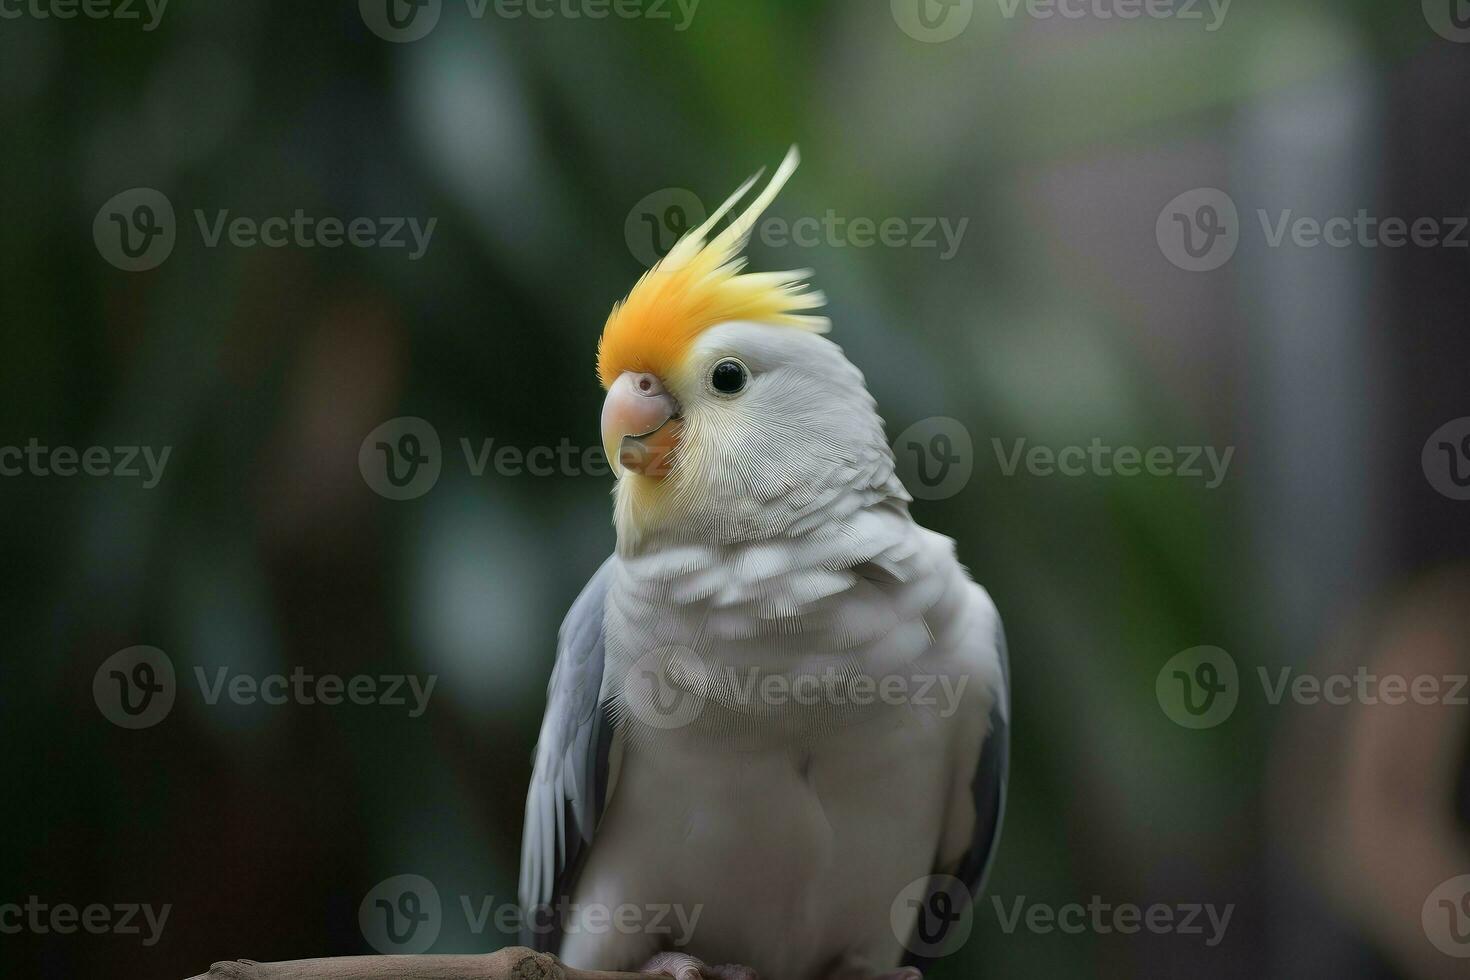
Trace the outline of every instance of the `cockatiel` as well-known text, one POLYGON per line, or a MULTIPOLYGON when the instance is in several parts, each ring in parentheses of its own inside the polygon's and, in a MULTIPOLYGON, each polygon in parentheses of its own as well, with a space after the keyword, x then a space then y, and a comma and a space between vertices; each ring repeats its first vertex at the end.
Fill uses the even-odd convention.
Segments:
POLYGON ((956 560, 953 542, 916 524, 864 377, 831 340, 807 271, 747 273, 742 255, 750 231, 799 164, 794 146, 770 182, 722 232, 714 230, 760 179, 754 176, 642 278, 605 323, 598 354, 604 446, 614 464, 617 546, 572 606, 561 630, 527 803, 520 884, 525 944, 556 953, 571 967, 664 974, 683 980, 852 980, 911 976, 945 945, 945 932, 980 889, 999 835, 1009 757, 1006 647, 996 607, 956 560))

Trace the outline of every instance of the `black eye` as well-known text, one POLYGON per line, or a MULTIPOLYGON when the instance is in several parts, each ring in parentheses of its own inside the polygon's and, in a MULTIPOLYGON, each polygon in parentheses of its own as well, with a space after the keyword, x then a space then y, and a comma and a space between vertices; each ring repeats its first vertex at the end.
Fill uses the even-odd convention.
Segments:
POLYGON ((747 380, 747 373, 745 367, 737 361, 730 359, 719 361, 712 370, 710 381, 712 387, 717 391, 724 394, 734 394, 740 392, 745 387, 747 380))

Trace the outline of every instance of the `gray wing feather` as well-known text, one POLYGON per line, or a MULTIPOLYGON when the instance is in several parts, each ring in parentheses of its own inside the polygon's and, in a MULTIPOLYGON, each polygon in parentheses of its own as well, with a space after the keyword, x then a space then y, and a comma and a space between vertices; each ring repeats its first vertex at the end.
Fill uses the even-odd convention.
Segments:
POLYGON ((975 900, 979 898, 994 860, 1004 815, 1009 771, 1009 669, 1007 643, 1002 624, 997 616, 995 642, 1000 663, 1002 684, 990 712, 990 730, 983 748, 971 786, 975 807, 976 825, 971 848, 964 857, 956 876, 966 884, 975 900))
POLYGON ((605 561, 571 607, 559 630, 557 656, 548 688, 548 702, 535 753, 534 770, 526 801, 519 894, 523 912, 522 943, 539 950, 554 951, 560 942, 560 927, 552 912, 557 900, 571 891, 605 804, 608 756, 613 724, 600 699, 604 666, 603 614, 605 598, 618 561, 614 555, 605 561))
MULTIPOLYGON (((978 902, 995 858, 1005 811, 1009 768, 1009 668, 1007 644, 1002 624, 997 616, 995 623, 995 642, 1001 670, 1001 684, 990 712, 989 729, 970 787, 974 803, 975 825, 970 845, 952 876, 964 884, 964 894, 951 894, 956 901, 978 902)), ((911 942, 903 963, 926 970, 934 961, 934 957, 915 952, 920 949, 942 949, 947 924, 940 924, 938 940, 928 935, 922 945, 911 942)), ((935 892, 943 890, 947 875, 937 866, 925 903, 932 901, 935 892)))

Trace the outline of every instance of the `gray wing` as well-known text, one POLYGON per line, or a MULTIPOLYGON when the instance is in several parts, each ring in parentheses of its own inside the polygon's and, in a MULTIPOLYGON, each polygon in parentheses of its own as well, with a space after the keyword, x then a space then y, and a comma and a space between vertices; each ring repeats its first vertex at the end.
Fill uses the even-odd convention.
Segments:
POLYGON ((989 728, 971 784, 976 820, 970 846, 952 873, 936 866, 924 906, 935 911, 926 922, 918 926, 906 947, 909 951, 903 963, 926 970, 945 948, 945 935, 952 920, 944 912, 959 903, 978 902, 995 857, 1005 809, 1009 766, 1009 667, 1007 646, 1003 626, 997 616, 995 624, 995 642, 1001 670, 1001 684, 990 712, 989 728), (936 904, 936 896, 948 893, 944 905, 936 904), (956 879, 963 884, 963 890, 952 882, 956 879), (952 890, 944 887, 946 883, 953 886, 952 890))
POLYGON ((613 721, 601 703, 604 656, 603 622, 604 600, 617 565, 616 555, 605 561, 573 604, 560 627, 556 660, 548 688, 548 702, 535 753, 534 769, 526 803, 519 889, 523 918, 521 943, 538 950, 556 952, 561 940, 561 924, 555 916, 558 899, 569 894, 579 872, 604 807, 613 721))
POLYGON ((1003 821, 1007 789, 1009 766, 1009 670, 1007 643, 1003 626, 997 616, 995 641, 1001 668, 1002 687, 998 692, 990 713, 990 730, 983 748, 971 786, 977 820, 971 848, 963 858, 956 876, 965 883, 974 899, 980 897, 994 859, 1003 821))

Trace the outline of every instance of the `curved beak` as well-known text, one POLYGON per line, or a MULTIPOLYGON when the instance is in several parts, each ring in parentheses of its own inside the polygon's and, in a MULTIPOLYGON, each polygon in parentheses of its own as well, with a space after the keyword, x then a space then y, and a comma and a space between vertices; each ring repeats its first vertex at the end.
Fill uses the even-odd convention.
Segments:
POLYGON ((610 387, 603 408, 601 425, 604 449, 616 475, 621 477, 625 470, 655 478, 667 475, 682 426, 678 404, 657 376, 649 373, 624 372, 610 387))

